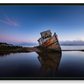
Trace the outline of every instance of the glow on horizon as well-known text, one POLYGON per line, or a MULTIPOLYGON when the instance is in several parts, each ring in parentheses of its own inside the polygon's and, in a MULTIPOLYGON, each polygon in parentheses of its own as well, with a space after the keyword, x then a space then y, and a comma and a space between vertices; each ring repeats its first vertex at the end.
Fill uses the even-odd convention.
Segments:
POLYGON ((51 30, 53 36, 54 31, 55 32, 56 32, 58 36, 58 40, 61 41, 80 41, 78 40, 84 41, 83 37, 84 35, 84 10, 84 6, 0 6, 0 37, 0 41, 11 42, 21 43, 22 42, 27 42, 38 43, 38 41, 37 41, 41 36, 40 37, 40 32, 48 30, 51 30))
POLYGON ((18 43, 38 43, 38 41, 30 41, 32 40, 27 41, 23 40, 25 41, 22 41, 18 39, 19 40, 15 40, 11 39, 13 40, 9 39, 3 39, 1 40, 0 41, 1 42, 5 42, 18 43))
MULTIPOLYGON (((17 43, 38 43, 38 41, 21 41, 9 40, 3 40, 0 42, 4 42, 17 43)), ((84 40, 76 40, 78 39, 74 40, 59 40, 58 38, 59 42, 65 42, 70 41, 68 42, 79 41, 84 41, 84 40)))

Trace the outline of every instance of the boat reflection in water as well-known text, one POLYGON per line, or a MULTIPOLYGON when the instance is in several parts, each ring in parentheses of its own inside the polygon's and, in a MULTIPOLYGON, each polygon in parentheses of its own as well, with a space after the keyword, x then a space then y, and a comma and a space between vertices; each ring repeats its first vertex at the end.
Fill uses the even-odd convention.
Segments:
POLYGON ((52 53, 47 52, 49 53, 42 53, 44 52, 40 53, 37 52, 38 56, 39 54, 38 59, 41 64, 40 73, 39 75, 42 77, 52 77, 56 76, 57 71, 60 63, 61 57, 61 53, 54 53, 56 52, 52 53))
POLYGON ((61 53, 51 52, 46 53, 48 52, 35 52, 37 53, 36 56, 37 54, 36 58, 34 55, 33 57, 27 54, 24 53, 28 53, 27 52, 20 54, 19 53, 18 51, 17 54, 14 52, 3 52, 1 53, 0 54, 1 59, 0 63, 1 61, 0 69, 1 67, 0 72, 0 76, 6 77, 10 77, 8 76, 13 77, 55 77, 60 63, 61 57, 61 53), (5 57, 7 56, 7 58, 4 58, 2 61, 2 57, 6 56, 5 57), (40 60, 39 61, 39 62, 36 61, 40 60), (32 60, 33 58, 33 62, 32 60), (3 67, 4 65, 4 69, 3 67), (11 75, 10 73, 11 71, 11 75), (10 55, 11 54, 13 55, 10 55), (21 55, 21 58, 20 56, 21 55), (8 57, 9 56, 11 57, 8 57), (37 59, 39 60, 36 60, 37 59))

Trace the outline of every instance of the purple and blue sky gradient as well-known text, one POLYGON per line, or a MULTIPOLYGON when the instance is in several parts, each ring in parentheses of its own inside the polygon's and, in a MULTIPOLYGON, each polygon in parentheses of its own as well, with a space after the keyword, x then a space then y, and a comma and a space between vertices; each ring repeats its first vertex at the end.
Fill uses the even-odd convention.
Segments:
POLYGON ((0 42, 8 42, 15 43, 28 42, 37 43, 37 41, 41 36, 40 37, 40 32, 48 30, 52 30, 51 31, 53 35, 55 31, 56 32, 58 36, 59 41, 69 41, 80 40, 84 41, 84 6, 0 6, 0 42))

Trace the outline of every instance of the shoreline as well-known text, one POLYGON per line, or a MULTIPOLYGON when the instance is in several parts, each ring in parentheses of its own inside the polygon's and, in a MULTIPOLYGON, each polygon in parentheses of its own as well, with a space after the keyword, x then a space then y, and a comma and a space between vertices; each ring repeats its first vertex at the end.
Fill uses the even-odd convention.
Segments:
MULTIPOLYGON (((47 52, 43 50, 47 50, 45 49, 40 49, 36 47, 21 47, 23 48, 12 49, 6 50, 8 49, 4 50, 0 50, 0 52, 43 52, 41 51, 47 52)), ((63 51, 84 51, 84 49, 80 50, 60 50, 63 51)), ((51 49, 50 51, 52 51, 51 49)))
POLYGON ((6 51, 11 52, 41 52, 38 48, 34 47, 23 47, 21 48, 14 49, 6 50, 0 50, 0 52, 8 52, 6 51))

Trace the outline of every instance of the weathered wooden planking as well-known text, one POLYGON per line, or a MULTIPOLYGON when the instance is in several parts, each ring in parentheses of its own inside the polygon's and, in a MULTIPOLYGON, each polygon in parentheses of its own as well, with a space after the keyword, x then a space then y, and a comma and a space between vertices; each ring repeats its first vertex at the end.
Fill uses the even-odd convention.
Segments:
POLYGON ((47 46, 55 42, 56 42, 56 38, 53 36, 50 38, 45 42, 44 42, 42 46, 47 46))

